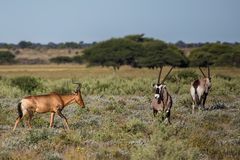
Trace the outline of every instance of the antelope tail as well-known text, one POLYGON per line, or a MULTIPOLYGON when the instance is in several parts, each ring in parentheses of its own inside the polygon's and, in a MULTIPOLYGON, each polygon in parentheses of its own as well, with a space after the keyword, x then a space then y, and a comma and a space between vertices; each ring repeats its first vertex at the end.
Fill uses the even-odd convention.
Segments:
POLYGON ((23 116, 23 114, 21 106, 22 103, 20 101, 17 106, 18 114, 21 119, 23 116))

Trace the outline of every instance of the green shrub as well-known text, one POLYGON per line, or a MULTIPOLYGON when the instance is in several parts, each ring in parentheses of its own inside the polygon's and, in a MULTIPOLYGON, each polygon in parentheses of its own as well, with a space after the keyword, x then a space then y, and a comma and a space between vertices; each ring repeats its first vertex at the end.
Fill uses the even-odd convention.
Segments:
POLYGON ((216 74, 215 77, 218 78, 219 78, 230 81, 231 79, 232 81, 232 77, 227 75, 221 74, 216 74))
POLYGON ((190 80, 194 80, 198 78, 198 74, 194 71, 187 70, 183 70, 183 71, 178 72, 177 77, 178 75, 179 79, 190 80))
POLYGON ((73 62, 73 59, 71 57, 63 56, 58 56, 60 57, 55 57, 50 59, 50 63, 51 62, 59 64, 64 63, 69 63, 73 62))
POLYGON ((140 132, 145 133, 146 133, 147 129, 146 125, 138 119, 133 119, 129 121, 125 126, 126 133, 127 132, 131 132, 129 133, 136 134, 140 132))
POLYGON ((15 55, 8 51, 0 51, 0 64, 5 64, 14 63, 15 62, 14 57, 15 59, 15 55))
POLYGON ((42 85, 40 79, 35 77, 26 76, 22 76, 20 77, 16 77, 11 79, 11 84, 12 86, 20 88, 22 91, 29 94, 36 90, 36 89, 41 88, 42 85))
POLYGON ((172 83, 183 81, 185 84, 185 82, 189 83, 194 80, 198 79, 198 75, 195 71, 187 70, 181 70, 183 71, 178 71, 173 74, 169 75, 167 79, 167 81, 174 82, 172 83))
POLYGON ((46 131, 48 130, 30 130, 29 134, 26 138, 26 142, 29 144, 36 144, 40 141, 42 140, 46 140, 49 139, 49 132, 46 131))
POLYGON ((60 94, 68 94, 72 92, 72 88, 70 86, 68 82, 64 82, 61 84, 55 85, 52 90, 52 92, 56 92, 60 94))
POLYGON ((84 62, 84 58, 81 56, 75 56, 72 58, 73 62, 80 64, 82 64, 84 62))

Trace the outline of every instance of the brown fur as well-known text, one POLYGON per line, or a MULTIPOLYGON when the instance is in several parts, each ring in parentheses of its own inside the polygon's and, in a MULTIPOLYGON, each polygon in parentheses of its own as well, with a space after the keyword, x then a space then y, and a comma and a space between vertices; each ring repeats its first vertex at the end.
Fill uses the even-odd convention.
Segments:
POLYGON ((196 80, 191 84, 190 93, 193 101, 192 108, 192 113, 194 113, 195 108, 200 106, 203 109, 205 109, 205 104, 209 91, 211 87, 211 78, 204 78, 196 80))
POLYGON ((151 104, 153 111, 154 116, 155 116, 160 112, 164 114, 166 114, 162 117, 163 121, 166 117, 166 121, 167 120, 169 124, 171 124, 170 119, 170 115, 172 104, 172 98, 170 94, 168 92, 166 88, 164 88, 161 90, 161 94, 162 94, 158 99, 154 98, 153 99, 151 104))
POLYGON ((15 130, 18 124, 22 118, 26 115, 28 115, 28 118, 27 123, 30 129, 32 127, 31 126, 30 122, 35 112, 40 113, 44 113, 51 112, 50 125, 50 127, 53 127, 54 117, 55 113, 57 113, 65 122, 67 129, 69 129, 67 119, 61 112, 64 108, 66 106, 72 103, 76 103, 80 106, 85 107, 84 104, 81 94, 80 90, 79 90, 75 92, 75 93, 67 95, 61 95, 57 93, 51 93, 46 95, 28 96, 22 99, 18 106, 19 116, 16 121, 13 130, 15 130), (23 114, 22 115, 22 116, 19 115, 23 114))

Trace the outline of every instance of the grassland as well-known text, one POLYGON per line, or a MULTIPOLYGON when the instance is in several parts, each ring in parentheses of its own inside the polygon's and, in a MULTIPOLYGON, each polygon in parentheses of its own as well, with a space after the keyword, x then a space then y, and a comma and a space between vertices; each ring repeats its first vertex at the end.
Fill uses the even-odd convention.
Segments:
POLYGON ((134 159, 211 159, 239 159, 240 155, 240 73, 240 69, 234 68, 212 68, 212 75, 213 86, 207 101, 207 111, 198 111, 194 114, 191 114, 191 101, 189 93, 190 82, 195 78, 193 75, 200 76, 200 72, 195 68, 179 69, 177 67, 166 82, 169 92, 173 95, 172 125, 164 125, 159 118, 153 118, 150 102, 153 95, 151 86, 157 79, 158 70, 144 69, 135 69, 125 66, 116 72, 111 68, 102 68, 98 67, 88 68, 78 65, 13 65, 9 66, 0 66, 0 159, 105 159, 134 159), (48 128, 49 118, 50 114, 35 114, 33 121, 33 129, 28 130, 23 122, 14 133, 11 130, 17 116, 16 105, 19 100, 28 94, 16 86, 11 83, 14 78, 25 75, 24 76, 34 76, 41 84, 31 94, 42 94, 55 91, 63 93, 71 92, 75 87, 71 82, 71 79, 83 82, 82 91, 85 102, 88 109, 80 109, 77 105, 73 104, 65 108, 63 112, 69 120, 71 131, 65 132, 63 128, 63 124, 60 118, 56 117, 54 129, 48 128))

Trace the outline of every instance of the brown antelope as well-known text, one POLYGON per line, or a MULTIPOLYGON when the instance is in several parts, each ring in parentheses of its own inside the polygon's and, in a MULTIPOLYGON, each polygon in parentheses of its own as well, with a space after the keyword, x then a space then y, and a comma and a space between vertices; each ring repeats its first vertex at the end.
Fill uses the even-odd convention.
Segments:
POLYGON ((192 113, 194 113, 195 107, 199 107, 199 106, 203 109, 205 109, 205 105, 206 99, 208 95, 209 91, 211 87, 211 82, 210 69, 208 65, 208 77, 206 76, 200 66, 199 68, 204 77, 205 78, 198 79, 191 83, 190 93, 193 101, 192 108, 192 113))
POLYGON ((67 118, 63 115, 61 111, 65 108, 64 107, 72 103, 76 103, 83 108, 85 107, 81 94, 80 87, 80 83, 73 83, 78 85, 78 86, 74 93, 67 95, 61 95, 57 93, 53 93, 45 95, 43 95, 29 96, 24 98, 19 102, 17 108, 19 117, 16 120, 13 130, 15 130, 18 124, 22 118, 26 115, 28 115, 27 124, 30 129, 32 127, 30 123, 31 120, 33 116, 34 112, 40 113, 44 113, 51 112, 50 121, 50 127, 52 128, 53 126, 55 113, 56 113, 64 120, 65 124, 63 123, 65 128, 69 129, 67 118))
POLYGON ((167 90, 166 85, 164 85, 164 83, 171 71, 172 71, 173 67, 171 67, 171 68, 165 77, 162 81, 161 83, 160 80, 162 70, 162 68, 161 66, 158 78, 158 80, 157 84, 153 84, 154 90, 155 90, 155 94, 151 104, 152 110, 153 108, 153 112, 154 118, 160 111, 162 114, 162 120, 166 121, 170 124, 171 124, 170 119, 170 115, 172 104, 172 98, 170 94, 169 94, 167 90))

